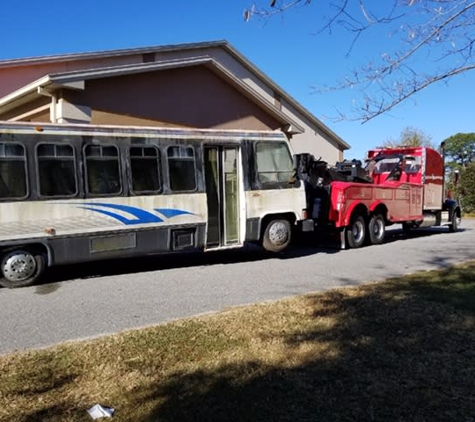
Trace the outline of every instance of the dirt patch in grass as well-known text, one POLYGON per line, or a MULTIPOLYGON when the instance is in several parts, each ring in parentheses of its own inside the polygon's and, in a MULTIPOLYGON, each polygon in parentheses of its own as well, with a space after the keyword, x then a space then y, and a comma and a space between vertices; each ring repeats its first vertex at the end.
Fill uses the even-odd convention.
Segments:
POLYGON ((78 421, 91 420, 85 410, 97 403, 116 408, 115 421, 403 421, 475 421, 475 262, 442 271, 426 272, 356 288, 336 290, 232 310, 215 315, 185 320, 142 330, 132 331, 92 341, 66 344, 47 349, 14 354, 0 357, 0 420, 5 422, 56 421, 78 421))

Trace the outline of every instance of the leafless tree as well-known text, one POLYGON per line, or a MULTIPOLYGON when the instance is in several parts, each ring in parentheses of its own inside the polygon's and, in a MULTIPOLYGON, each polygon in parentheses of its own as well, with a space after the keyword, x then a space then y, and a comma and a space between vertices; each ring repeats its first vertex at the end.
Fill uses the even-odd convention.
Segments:
MULTIPOLYGON (((327 9, 334 11, 328 16, 323 16, 323 24, 317 29, 317 34, 326 31, 330 33, 338 27, 348 31, 351 35, 347 54, 350 54, 362 35, 384 25, 387 30, 387 35, 393 39, 399 37, 402 47, 396 51, 375 52, 375 60, 353 71, 342 80, 331 86, 318 87, 317 92, 355 88, 362 90, 362 100, 356 105, 352 116, 346 116, 340 112, 340 119, 357 120, 366 122, 392 109, 429 86, 446 81, 455 76, 475 69, 474 49, 475 39, 475 0, 379 0, 375 2, 370 0, 326 0, 327 9)), ((318 14, 323 0, 256 0, 244 13, 244 19, 271 19, 279 14, 291 13, 291 9, 302 7, 311 8, 318 14)))
POLYGON ((423 146, 432 148, 436 148, 431 139, 431 136, 426 134, 422 130, 412 127, 407 127, 402 130, 400 134, 399 139, 395 140, 391 139, 387 139, 382 146, 391 148, 394 147, 401 147, 405 146, 414 147, 423 146))

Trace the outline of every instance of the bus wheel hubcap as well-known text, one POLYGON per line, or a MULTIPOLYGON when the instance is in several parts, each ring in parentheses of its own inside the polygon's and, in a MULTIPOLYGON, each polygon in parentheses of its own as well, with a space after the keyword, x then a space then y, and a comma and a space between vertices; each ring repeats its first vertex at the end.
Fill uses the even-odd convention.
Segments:
POLYGON ((8 280, 13 281, 21 281, 29 278, 34 275, 36 268, 36 263, 34 257, 28 254, 21 253, 13 255, 6 260, 4 264, 3 271, 4 275, 8 280))
POLYGON ((285 224, 281 223, 276 223, 274 224, 273 224, 269 231, 269 238, 272 243, 278 245, 280 245, 286 242, 288 238, 287 228, 286 228, 285 224))

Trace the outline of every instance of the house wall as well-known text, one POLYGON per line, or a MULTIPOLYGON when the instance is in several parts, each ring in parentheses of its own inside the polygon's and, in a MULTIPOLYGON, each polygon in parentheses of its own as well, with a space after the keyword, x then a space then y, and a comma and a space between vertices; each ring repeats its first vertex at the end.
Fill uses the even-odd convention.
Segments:
POLYGON ((24 65, 19 64, 12 67, 6 66, 8 62, 0 66, 0 98, 46 75, 71 71, 89 69, 94 69, 120 65, 131 64, 136 63, 141 58, 141 54, 134 56, 125 56, 121 58, 115 57, 99 59, 73 60, 63 60, 55 62, 24 65))
MULTIPOLYGON (((205 127, 227 129, 279 129, 281 124, 251 100, 204 66, 178 67, 172 70, 86 81, 86 91, 63 91, 64 100, 91 107, 91 123, 102 124, 120 124, 205 127)), ((88 69, 94 69, 152 62, 166 62, 201 57, 213 57, 217 63, 255 92, 262 100, 274 106, 304 129, 302 133, 292 134, 291 143, 295 152, 309 152, 331 163, 342 160, 344 148, 330 132, 303 113, 281 95, 267 77, 244 59, 219 43, 188 48, 172 48, 140 49, 114 53, 68 56, 47 62, 48 56, 23 65, 20 60, 16 65, 8 67, 8 62, 0 63, 0 98, 48 74, 88 69)), ((37 119, 45 118, 45 113, 39 113, 37 119)))
POLYGON ((209 49, 208 54, 216 58, 219 63, 227 68, 234 75, 244 82, 257 93, 270 103, 275 106, 286 115, 293 119, 298 124, 304 128, 304 132, 292 135, 291 143, 295 153, 309 152, 317 157, 321 157, 331 164, 343 160, 343 147, 335 141, 334 137, 324 131, 287 101, 261 78, 268 78, 263 73, 260 77, 223 49, 214 47, 216 48, 209 49))
POLYGON ((90 107, 92 111, 92 124, 103 124, 136 125, 142 121, 149 125, 225 129, 274 130, 279 129, 280 123, 228 84, 205 66, 195 66, 182 68, 86 81, 85 91, 63 90, 62 97, 68 102, 90 107))
MULTIPOLYGON (((297 121, 304 129, 303 133, 294 136, 291 142, 295 153, 310 152, 317 158, 321 157, 325 161, 326 161, 331 165, 343 160, 343 148, 330 136, 304 116, 303 116, 297 121)), ((284 100, 282 100, 282 111, 286 114, 291 114, 292 107, 284 100)))

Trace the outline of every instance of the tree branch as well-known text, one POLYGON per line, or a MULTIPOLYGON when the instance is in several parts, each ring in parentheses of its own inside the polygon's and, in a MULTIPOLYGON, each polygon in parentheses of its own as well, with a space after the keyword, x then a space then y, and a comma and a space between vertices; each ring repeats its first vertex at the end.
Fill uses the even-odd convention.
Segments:
MULTIPOLYGON (((364 123, 392 109, 430 85, 449 79, 461 73, 475 70, 475 60, 473 56, 475 41, 475 0, 394 0, 390 3, 384 3, 385 12, 376 14, 371 9, 372 3, 368 0, 327 0, 327 4, 334 12, 328 17, 324 17, 325 24, 315 33, 318 35, 325 31, 332 33, 334 27, 338 26, 352 34, 346 56, 350 55, 364 32, 370 31, 375 26, 387 25, 392 31, 387 34, 392 36, 399 34, 406 47, 391 53, 385 52, 379 56, 375 63, 369 63, 353 71, 351 77, 345 77, 343 83, 337 83, 329 88, 313 89, 317 92, 340 90, 357 87, 362 91, 362 101, 356 117, 348 120, 359 120, 364 123), (430 72, 431 76, 419 76, 432 67, 437 68, 430 72), (356 5, 358 9, 352 10, 351 5, 356 5)), ((255 15, 268 19, 280 13, 288 13, 291 8, 310 5, 311 0, 270 0, 269 7, 259 8, 254 4, 247 18, 255 15)), ((349 118, 338 112, 340 118, 349 118)))

